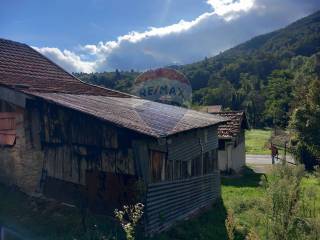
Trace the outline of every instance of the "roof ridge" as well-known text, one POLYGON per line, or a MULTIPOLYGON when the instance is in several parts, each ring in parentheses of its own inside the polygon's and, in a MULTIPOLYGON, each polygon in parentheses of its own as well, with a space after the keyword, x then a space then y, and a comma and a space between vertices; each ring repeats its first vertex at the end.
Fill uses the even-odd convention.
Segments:
MULTIPOLYGON (((61 70, 69 75, 69 76, 82 83, 88 85, 103 89, 104 89, 118 93, 119 93, 133 97, 134 96, 123 92, 122 92, 112 89, 111 89, 104 87, 89 83, 83 81, 67 71, 59 65, 57 64, 47 57, 33 48, 26 44, 26 46, 34 51, 42 57, 43 57, 48 61, 53 64, 61 70)), ((135 95, 134 97, 136 97, 135 95)))
MULTIPOLYGON (((45 59, 48 63, 53 65, 58 68, 61 72, 59 73, 63 74, 67 74, 65 75, 71 78, 70 79, 77 81, 88 86, 95 87, 104 90, 123 95, 123 96, 132 97, 138 98, 138 97, 131 94, 112 89, 94 84, 90 83, 88 83, 78 78, 72 74, 67 71, 62 67, 41 53, 37 51, 37 50, 25 43, 23 43, 15 41, 8 39, 0 38, 0 42, 5 42, 8 44, 12 44, 25 47, 32 51, 32 52, 36 54, 43 59, 45 59)), ((11 74, 14 75, 19 76, 19 74, 11 74)), ((10 75, 12 75, 9 73, 5 73, 10 75)))
POLYGON ((25 43, 18 42, 10 39, 3 38, 0 38, 0 41, 4 41, 16 44, 17 45, 22 45, 29 46, 25 43))

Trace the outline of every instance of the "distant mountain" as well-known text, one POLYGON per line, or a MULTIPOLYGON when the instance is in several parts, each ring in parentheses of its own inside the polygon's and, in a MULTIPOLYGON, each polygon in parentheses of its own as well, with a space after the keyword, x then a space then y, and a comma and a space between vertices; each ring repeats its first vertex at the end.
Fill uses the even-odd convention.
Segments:
POLYGON ((240 74, 247 73, 258 77, 265 80, 272 71, 276 69, 282 69, 288 67, 291 58, 298 55, 307 56, 311 56, 320 50, 320 10, 315 13, 299 20, 282 29, 256 37, 246 42, 228 50, 214 57, 207 58, 199 62, 182 66, 173 67, 183 72, 190 80, 194 90, 209 86, 214 88, 219 80, 224 79, 239 87, 240 74))
MULTIPOLYGON (((307 66, 315 66, 314 55, 320 52, 320 11, 297 21, 282 29, 256 37, 246 42, 217 55, 192 64, 169 67, 179 70, 185 74, 190 81, 193 89, 193 104, 198 105, 222 105, 226 108, 235 109, 245 109, 252 126, 278 125, 285 126, 288 121, 295 96, 296 86, 299 82, 296 77, 308 74, 314 70, 307 72, 296 71, 292 67, 293 63, 298 66, 297 69, 303 69, 307 66), (277 102, 279 97, 282 102, 277 102), (275 120, 279 114, 279 119, 275 120), (282 94, 286 97, 281 98, 282 94)), ((76 75, 85 81, 128 92, 132 87, 134 79, 140 73, 134 72, 124 72, 118 71, 90 74, 77 73, 76 75)))

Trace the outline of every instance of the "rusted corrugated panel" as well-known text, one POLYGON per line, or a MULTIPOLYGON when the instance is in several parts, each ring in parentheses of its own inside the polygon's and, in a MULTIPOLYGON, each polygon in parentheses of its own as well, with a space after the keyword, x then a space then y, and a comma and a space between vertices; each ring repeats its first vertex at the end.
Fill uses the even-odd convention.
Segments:
POLYGON ((104 120, 115 124, 150 136, 159 137, 171 135, 181 132, 197 128, 201 128, 211 126, 225 121, 225 119, 221 117, 195 111, 188 109, 159 103, 137 98, 126 98, 84 95, 78 95, 51 93, 32 93, 32 95, 40 97, 46 100, 84 113, 89 114, 104 120))

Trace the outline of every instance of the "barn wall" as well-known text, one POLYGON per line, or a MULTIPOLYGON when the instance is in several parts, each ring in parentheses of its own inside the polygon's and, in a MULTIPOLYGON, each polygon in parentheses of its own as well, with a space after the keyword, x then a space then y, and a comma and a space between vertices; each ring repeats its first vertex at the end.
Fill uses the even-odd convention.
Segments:
MULTIPOLYGON (((19 186, 23 192, 32 193, 39 191, 39 182, 41 173, 43 154, 40 149, 34 143, 33 139, 39 139, 39 125, 32 119, 38 119, 38 113, 34 111, 29 112, 20 106, 16 105, 14 101, 8 102, 9 101, 0 100, 0 112, 15 112, 15 117, 16 139, 13 146, 0 146, 0 181, 10 185, 13 184, 19 186)), ((9 100, 19 99, 18 104, 22 102, 22 98, 18 93, 16 97, 11 91, 9 100)))
POLYGON ((232 169, 237 172, 240 171, 243 166, 245 166, 245 161, 246 157, 245 150, 245 142, 244 131, 242 131, 239 135, 237 144, 236 146, 232 148, 232 169))
POLYGON ((219 169, 222 171, 226 171, 229 169, 228 168, 233 170, 233 171, 239 172, 243 166, 245 166, 246 153, 245 152, 245 135, 244 130, 242 130, 235 140, 224 140, 225 142, 225 149, 223 150, 219 150, 218 153, 219 165, 219 169))
POLYGON ((186 218, 195 213, 201 208, 210 206, 212 203, 220 197, 220 178, 219 171, 215 171, 214 173, 196 177, 185 179, 159 183, 149 184, 148 188, 147 197, 146 225, 146 232, 150 234, 162 231, 168 228, 178 221, 186 218))
POLYGON ((78 204, 75 200, 84 195, 91 205, 99 212, 107 202, 113 204, 108 204, 108 208, 113 209, 122 204, 128 203, 137 198, 132 196, 138 191, 136 186, 141 176, 141 171, 137 171, 140 155, 135 153, 140 152, 135 149, 135 141, 139 142, 138 146, 144 146, 140 142, 146 141, 142 136, 131 131, 113 126, 97 119, 78 112, 55 105, 42 102, 33 102, 30 106, 35 109, 40 109, 41 115, 41 144, 44 156, 42 182, 41 186, 45 195, 67 202, 78 204), (113 196, 109 196, 112 191, 113 196))
POLYGON ((220 197, 220 176, 217 164, 217 155, 215 155, 218 146, 217 135, 217 126, 204 129, 200 129, 178 134, 167 139, 165 146, 167 146, 165 168, 165 178, 158 182, 148 182, 146 198, 146 208, 145 215, 146 233, 151 234, 162 231, 168 228, 178 221, 189 217, 200 209, 211 205, 214 201, 220 197), (182 165, 176 165, 176 162, 187 162, 190 175, 182 176, 182 165), (195 161, 201 162, 199 166, 203 169, 195 175, 193 175, 195 165, 195 161), (207 153, 209 160, 212 164, 206 165, 204 160, 207 153), (180 174, 176 176, 176 172, 180 169, 180 174), (174 174, 167 174, 167 171, 172 171, 174 174))
POLYGON ((17 116, 15 120, 16 130, 16 140, 14 146, 0 146, 0 181, 5 183, 19 186, 22 191, 31 194, 38 192, 50 192, 55 186, 59 186, 63 193, 68 189, 79 188, 81 191, 86 188, 86 183, 88 176, 92 178, 92 172, 98 171, 97 181, 107 173, 114 173, 125 177, 117 183, 127 184, 122 180, 126 181, 136 175, 136 165, 139 155, 134 158, 133 139, 140 140, 141 136, 134 133, 105 124, 98 120, 80 113, 42 102, 29 99, 22 94, 11 90, 6 90, 0 99, 0 112, 16 112, 17 116), (1 100, 5 96, 7 101, 1 100))
POLYGON ((135 166, 133 157, 132 140, 135 135, 124 130, 105 124, 98 120, 77 112, 52 105, 43 104, 41 117, 42 129, 42 142, 45 158, 45 167, 48 176, 75 183, 85 185, 86 171, 95 170, 132 175, 135 175, 135 166))
POLYGON ((184 133, 181 133, 169 138, 168 151, 168 159, 173 161, 176 160, 180 160, 187 161, 191 160, 196 157, 203 152, 207 152, 213 149, 216 149, 218 145, 217 131, 217 127, 215 126, 209 128, 196 130, 184 133))
POLYGON ((227 160, 228 162, 228 157, 227 150, 220 150, 219 149, 218 154, 219 170, 222 171, 226 171, 228 167, 227 163, 228 164, 227 160))
POLYGON ((218 157, 219 167, 220 171, 227 171, 233 168, 232 158, 233 154, 234 144, 234 140, 228 139, 222 139, 221 141, 225 142, 224 143, 224 149, 220 149, 218 152, 218 157))
MULTIPOLYGON (((7 182, 20 186, 23 191, 30 193, 41 191, 47 195, 67 202, 72 199, 80 200, 84 194, 92 206, 100 206, 104 200, 117 205, 108 205, 112 210, 130 199, 135 202, 146 197, 144 190, 149 194, 147 208, 158 200, 152 197, 154 192, 172 196, 166 200, 168 207, 164 212, 168 218, 168 225, 177 220, 187 216, 201 207, 208 205, 220 195, 219 174, 216 172, 179 179, 174 178, 156 183, 150 183, 150 154, 154 151, 163 153, 168 161, 194 161, 195 158, 203 163, 203 154, 210 151, 210 158, 215 155, 211 152, 217 148, 217 127, 196 130, 178 134, 165 139, 156 140, 152 138, 148 138, 128 130, 113 126, 81 113, 41 101, 24 99, 26 103, 25 108, 17 107, 18 116, 16 120, 17 138, 15 146, 1 149, 0 179, 7 182), (139 192, 137 179, 142 177, 146 188, 139 192), (194 191, 184 191, 190 187, 194 191), (172 192, 170 188, 175 188, 177 192, 172 192), (176 215, 169 215, 177 210, 176 215), (143 196, 137 198, 137 193, 143 196), (184 207, 180 208, 178 202, 184 207), (196 197, 193 192, 197 192, 196 197), (188 200, 183 200, 186 196, 188 200)), ((150 215, 154 225, 153 229, 159 229, 159 219, 150 215)))

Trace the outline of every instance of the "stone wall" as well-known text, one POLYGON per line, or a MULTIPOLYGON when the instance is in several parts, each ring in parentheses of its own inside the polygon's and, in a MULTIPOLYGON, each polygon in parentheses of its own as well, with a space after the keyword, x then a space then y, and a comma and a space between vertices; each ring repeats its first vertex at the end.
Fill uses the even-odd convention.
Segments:
MULTIPOLYGON (((37 113, 33 112, 28 112, 24 109, 11 104, 13 110, 16 114, 15 122, 16 130, 16 140, 14 146, 0 146, 0 181, 10 185, 17 185, 23 191, 27 193, 36 193, 39 189, 39 184, 43 160, 43 154, 40 150, 40 146, 36 147, 31 140, 31 136, 37 134, 37 127, 38 129, 38 135, 40 126, 33 127, 29 120, 37 116, 31 116, 37 113)), ((6 109, 0 109, 3 113, 4 110, 9 111, 6 109)))

